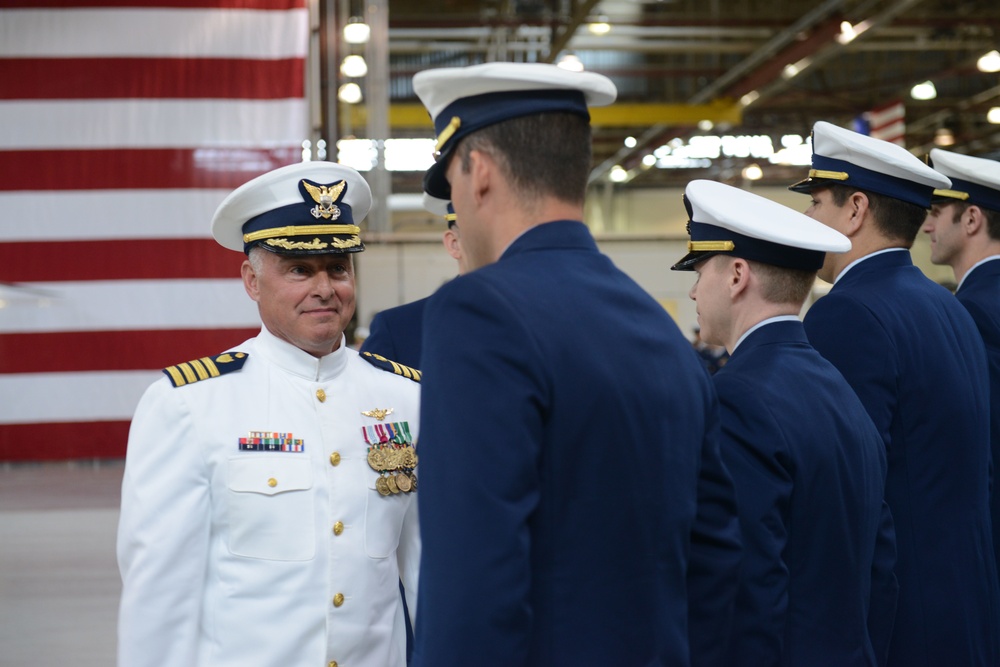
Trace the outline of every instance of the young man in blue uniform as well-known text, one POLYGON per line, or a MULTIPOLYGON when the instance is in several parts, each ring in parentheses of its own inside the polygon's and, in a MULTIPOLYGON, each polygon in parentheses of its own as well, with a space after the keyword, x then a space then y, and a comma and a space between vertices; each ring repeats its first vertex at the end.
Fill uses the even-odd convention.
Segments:
POLYGON ((888 459, 886 495, 896 529, 899 599, 887 664, 901 667, 994 666, 1000 663, 997 571, 993 556, 989 510, 989 385, 985 348, 971 317, 947 290, 925 277, 912 263, 909 250, 926 216, 934 189, 948 189, 952 183, 901 147, 819 121, 814 127, 812 170, 793 190, 812 195, 807 214, 851 238, 852 248, 843 254, 828 254, 819 275, 834 286, 808 310, 804 322, 809 342, 839 369, 858 395, 882 436, 888 459))
POLYGON ((723 459, 735 482, 745 552, 730 647, 722 664, 732 667, 877 665, 868 627, 884 646, 895 611, 894 542, 890 515, 883 499, 887 459, 878 432, 845 378, 810 346, 798 316, 826 253, 848 251, 851 242, 843 235, 789 208, 724 184, 701 180, 688 183, 684 199, 689 211, 690 252, 672 268, 699 273, 690 295, 696 303, 703 338, 709 343, 723 345, 730 354, 729 362, 712 377, 721 402, 723 459))
MULTIPOLYGON (((360 347, 360 351, 375 353, 414 368, 420 369, 420 355, 423 338, 423 314, 428 298, 425 298, 381 311, 374 316, 369 326, 369 334, 360 347)), ((454 211, 450 203, 430 196, 424 193, 424 207, 429 211, 444 218, 448 224, 442 240, 447 253, 458 263, 459 276, 465 272, 465 263, 461 249, 461 242, 454 211)))
POLYGON ((414 665, 688 665, 688 600, 695 624, 713 625, 722 643, 733 598, 740 551, 731 482, 718 457, 718 400, 690 344, 660 305, 601 254, 581 218, 592 153, 588 106, 612 103, 617 91, 607 77, 540 64, 493 64, 425 71, 414 76, 414 89, 434 119, 440 157, 424 178, 425 191, 453 202, 470 271, 445 285, 429 300, 424 317, 421 510, 424 544, 414 665))
POLYGON ((931 164, 935 170, 950 178, 953 186, 945 190, 935 190, 933 205, 922 230, 929 235, 931 243, 931 262, 952 267, 958 285, 956 295, 960 303, 968 310, 984 340, 989 361, 991 408, 991 447, 993 463, 993 482, 991 490, 991 509, 994 553, 1000 566, 1000 495, 996 486, 997 468, 1000 464, 1000 260, 1000 206, 1000 162, 934 149, 930 152, 931 164))

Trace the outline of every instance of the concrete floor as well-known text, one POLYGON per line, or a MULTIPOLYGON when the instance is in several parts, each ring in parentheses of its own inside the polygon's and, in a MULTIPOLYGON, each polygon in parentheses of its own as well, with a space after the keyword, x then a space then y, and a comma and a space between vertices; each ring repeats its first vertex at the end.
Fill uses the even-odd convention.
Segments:
POLYGON ((78 667, 109 667, 114 665, 118 597, 121 589, 115 555, 115 542, 123 461, 21 465, 0 464, 0 658, 0 667, 44 667, 62 665, 78 667))

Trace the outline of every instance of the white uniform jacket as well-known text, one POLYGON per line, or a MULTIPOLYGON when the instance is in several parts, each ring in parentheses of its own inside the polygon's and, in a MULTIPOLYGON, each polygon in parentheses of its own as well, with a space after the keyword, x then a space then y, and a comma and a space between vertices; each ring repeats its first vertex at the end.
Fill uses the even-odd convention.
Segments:
POLYGON ((405 664, 405 632, 398 578, 402 578, 411 615, 415 609, 420 551, 416 491, 384 494, 375 489, 380 475, 367 463, 366 427, 407 426, 415 445, 419 423, 419 384, 371 365, 343 343, 337 351, 319 360, 265 331, 233 350, 247 353, 241 369, 175 388, 166 376, 149 387, 138 405, 129 436, 117 547, 123 586, 119 624, 119 667, 311 667, 388 667, 405 664), (276 436, 279 448, 254 442, 261 434, 276 436), (389 411, 382 421, 361 412, 389 411))

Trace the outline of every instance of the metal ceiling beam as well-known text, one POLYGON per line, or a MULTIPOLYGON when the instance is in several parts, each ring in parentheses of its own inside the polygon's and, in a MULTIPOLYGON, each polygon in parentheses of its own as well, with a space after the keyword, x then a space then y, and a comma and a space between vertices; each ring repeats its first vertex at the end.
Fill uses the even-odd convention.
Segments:
MULTIPOLYGON (((590 109, 591 125, 595 127, 621 127, 626 128, 665 122, 673 124, 692 125, 707 118, 717 124, 739 124, 741 120, 741 107, 737 104, 717 101, 710 104, 696 105, 652 103, 623 103, 590 109)), ((426 109, 420 104, 399 103, 390 105, 388 112, 388 126, 394 130, 427 130, 433 127, 426 109)), ((368 119, 368 108, 364 105, 352 105, 349 110, 350 126, 355 127, 364 127, 368 119)))
POLYGON ((550 63, 554 63, 556 58, 562 50, 566 48, 573 37, 577 29, 587 18, 593 9, 601 0, 583 0, 576 3, 570 19, 561 32, 557 33, 552 41, 548 54, 542 60, 542 62, 550 63))

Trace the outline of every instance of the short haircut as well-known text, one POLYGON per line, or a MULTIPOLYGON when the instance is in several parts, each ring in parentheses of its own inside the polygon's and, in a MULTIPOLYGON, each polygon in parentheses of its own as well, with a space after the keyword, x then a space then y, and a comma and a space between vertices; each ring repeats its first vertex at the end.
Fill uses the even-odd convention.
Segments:
POLYGON ((831 184, 829 188, 834 202, 837 206, 844 206, 851 195, 858 191, 868 198, 870 212, 877 228, 886 238, 903 242, 907 248, 911 247, 927 216, 927 208, 895 198, 843 184, 831 184))
POLYGON ((591 129, 588 119, 572 113, 542 113, 515 118, 485 127, 462 139, 456 151, 456 157, 462 160, 462 170, 467 173, 470 169, 469 154, 474 150, 489 154, 499 165, 504 175, 526 200, 536 200, 544 196, 550 196, 568 203, 583 204, 591 165, 591 129))
MULTIPOLYGON (((990 239, 995 240, 1000 240, 1000 211, 984 208, 979 206, 986 220, 987 226, 987 233, 990 239)), ((958 223, 961 217, 971 205, 969 202, 956 200, 953 202, 947 202, 953 204, 953 223, 958 223)))
POLYGON ((747 259, 753 273, 759 280, 762 290, 762 296, 768 303, 781 304, 796 304, 800 309, 809 294, 815 280, 817 271, 786 268, 747 259))

